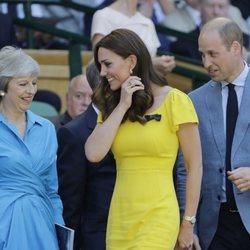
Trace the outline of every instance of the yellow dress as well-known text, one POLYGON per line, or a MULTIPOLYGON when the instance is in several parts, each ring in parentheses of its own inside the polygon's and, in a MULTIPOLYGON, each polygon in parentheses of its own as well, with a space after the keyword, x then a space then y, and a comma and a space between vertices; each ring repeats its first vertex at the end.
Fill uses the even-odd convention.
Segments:
POLYGON ((173 250, 177 239, 180 224, 179 211, 173 181, 173 167, 177 156, 178 144, 177 132, 180 124, 184 123, 193 122, 197 123, 198 119, 192 103, 188 96, 182 92, 176 89, 172 89, 167 95, 163 103, 152 114, 161 114, 161 121, 152 120, 143 125, 138 122, 133 122, 127 121, 120 126, 112 146, 112 150, 116 159, 117 169, 117 177, 109 214, 107 232, 107 250, 173 250))

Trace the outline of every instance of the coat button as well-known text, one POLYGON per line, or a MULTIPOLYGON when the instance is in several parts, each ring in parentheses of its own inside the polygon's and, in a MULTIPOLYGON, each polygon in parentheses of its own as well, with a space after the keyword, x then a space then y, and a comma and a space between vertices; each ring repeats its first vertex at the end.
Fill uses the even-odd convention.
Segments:
POLYGON ((221 200, 221 196, 219 194, 217 197, 219 201, 221 200))
POLYGON ((219 170, 220 173, 223 173, 223 169, 221 167, 219 170))

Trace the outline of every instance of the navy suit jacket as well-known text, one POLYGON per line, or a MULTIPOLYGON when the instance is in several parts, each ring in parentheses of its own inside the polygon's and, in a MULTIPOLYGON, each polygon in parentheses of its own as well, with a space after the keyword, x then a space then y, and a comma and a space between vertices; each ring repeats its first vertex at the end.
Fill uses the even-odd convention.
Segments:
POLYGON ((92 132, 96 124, 97 119, 97 115, 91 104, 88 109, 82 114, 60 128, 57 133, 59 146, 58 151, 58 160, 57 160, 59 184, 59 192, 64 206, 63 213, 65 224, 76 231, 75 245, 75 249, 79 249, 79 245, 83 250, 104 250, 105 246, 106 228, 109 208, 114 186, 116 173, 115 166, 115 161, 111 152, 107 154, 105 158, 100 163, 92 163, 87 160, 85 155, 84 148, 85 143, 88 137, 92 132))

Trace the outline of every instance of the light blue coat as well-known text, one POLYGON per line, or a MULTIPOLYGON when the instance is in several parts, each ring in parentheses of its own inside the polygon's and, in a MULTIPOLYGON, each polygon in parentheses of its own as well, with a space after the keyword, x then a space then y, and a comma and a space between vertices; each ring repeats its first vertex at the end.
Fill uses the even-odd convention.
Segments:
MULTIPOLYGON (((198 235, 202 249, 207 249, 212 240, 217 228, 218 218, 222 194, 222 186, 225 175, 225 165, 226 139, 224 130, 221 89, 221 84, 209 80, 209 82, 196 90, 190 93, 191 98, 195 107, 199 120, 199 128, 202 146, 203 168, 203 174, 201 194, 201 198, 197 214, 197 221, 195 230, 198 235)), ((231 157, 232 159, 232 169, 243 167, 250 167, 250 113, 249 109, 250 105, 250 74, 248 74, 245 85, 240 108, 233 140, 231 157)), ((234 194, 238 209, 244 225, 250 234, 250 191, 240 192, 234 185, 234 194)), ((177 193, 179 200, 182 211, 185 202, 184 185, 185 175, 183 171, 183 166, 182 161, 179 161, 179 165, 177 169, 177 193)))
POLYGON ((27 111, 27 127, 24 139, 20 138, 19 134, 15 126, 8 122, 0 112, 0 250, 13 250, 17 249, 28 250, 34 249, 41 250, 58 250, 58 245, 55 229, 55 223, 63 224, 62 211, 62 204, 57 192, 58 185, 56 163, 57 142, 55 128, 51 122, 34 114, 31 111, 27 111))

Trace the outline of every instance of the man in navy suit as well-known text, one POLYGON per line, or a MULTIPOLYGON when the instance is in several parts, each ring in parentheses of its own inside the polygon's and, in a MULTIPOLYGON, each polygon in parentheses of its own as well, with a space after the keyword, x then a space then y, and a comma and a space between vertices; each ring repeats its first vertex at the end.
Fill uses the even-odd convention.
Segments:
MULTIPOLYGON (((243 59, 242 55, 243 39, 241 30, 238 25, 229 19, 225 18, 217 18, 205 24, 201 31, 198 41, 203 63, 212 80, 189 94, 192 100, 199 118, 199 128, 202 148, 203 166, 203 176, 201 192, 201 197, 197 214, 197 219, 195 227, 195 231, 199 238, 200 244, 203 250, 250 250, 250 125, 250 117, 249 113, 250 101, 250 76, 249 67, 243 59)), ((183 207, 184 198, 183 191, 185 190, 184 183, 184 175, 181 175, 183 167, 177 166, 177 193, 179 197, 180 207, 183 207)))
MULTIPOLYGON (((84 145, 88 137, 92 132, 96 124, 97 118, 97 111, 94 105, 91 103, 86 111, 59 129, 57 134, 59 147, 58 150, 58 158, 57 162, 58 166, 59 192, 64 206, 63 215, 66 226, 75 230, 75 240, 74 249, 93 250, 106 250, 105 246, 106 230, 108 214, 111 198, 115 181, 115 162, 111 152, 108 153, 103 161, 97 164, 91 163, 85 158, 84 145)), ((96 69, 93 63, 87 67, 87 72, 88 81, 92 89, 99 81, 99 73, 96 69)))

